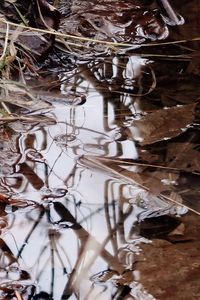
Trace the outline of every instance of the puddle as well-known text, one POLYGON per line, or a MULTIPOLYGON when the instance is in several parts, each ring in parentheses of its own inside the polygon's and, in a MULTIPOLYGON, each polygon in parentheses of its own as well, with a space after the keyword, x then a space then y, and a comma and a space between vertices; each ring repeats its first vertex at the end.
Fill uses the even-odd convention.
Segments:
MULTIPOLYGON (((132 53, 101 56, 78 60, 73 65, 74 55, 63 54, 71 63, 59 73, 56 66, 50 70, 45 66, 40 70, 41 79, 26 75, 27 84, 32 87, 34 94, 40 98, 41 103, 35 102, 32 112, 29 105, 21 101, 19 106, 25 117, 33 118, 2 125, 0 133, 0 201, 1 258, 0 275, 0 299, 52 299, 56 300, 73 299, 131 299, 142 300, 165 299, 190 299, 189 293, 197 298, 199 294, 198 272, 200 267, 199 260, 199 185, 199 92, 197 84, 199 74, 191 58, 197 50, 196 42, 185 45, 155 47, 132 53), (172 292, 184 285, 186 291, 172 292), (38 121, 41 115, 46 117, 42 123, 38 121)), ((86 21, 91 26, 100 28, 101 36, 96 36, 97 32, 90 31, 90 37, 107 40, 114 32, 117 41, 123 41, 120 35, 127 41, 125 31, 134 25, 134 41, 146 42, 145 30, 156 30, 150 41, 168 38, 187 36, 188 24, 173 30, 153 5, 142 29, 124 19, 123 14, 130 16, 129 3, 117 1, 116 16, 105 10, 105 1, 84 1, 84 5, 89 6, 87 14, 79 13, 83 24, 77 26, 81 35, 86 21), (97 25, 95 14, 105 13, 97 25), (124 21, 119 24, 118 17, 124 21), (113 27, 107 25, 112 21, 113 27), (109 29, 105 34, 105 27, 109 29)), ((141 0, 132 8, 139 19, 145 14, 146 8, 140 8, 141 0)), ((186 12, 175 0, 176 8, 185 19, 186 12)), ((195 16, 189 1, 185 1, 185 6, 195 16)), ((73 10, 80 8, 80 1, 74 1, 73 10)), ((51 53, 49 61, 56 57, 51 53)), ((71 22, 73 15, 66 21, 71 22)))

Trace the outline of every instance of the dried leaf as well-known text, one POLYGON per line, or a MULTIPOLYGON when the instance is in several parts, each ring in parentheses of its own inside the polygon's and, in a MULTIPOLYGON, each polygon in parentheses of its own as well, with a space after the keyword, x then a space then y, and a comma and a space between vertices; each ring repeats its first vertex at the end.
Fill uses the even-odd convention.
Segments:
POLYGON ((21 121, 27 122, 31 124, 38 123, 45 123, 45 125, 49 124, 48 125, 54 124, 57 122, 52 118, 41 115, 35 116, 28 115, 24 116, 22 115, 16 116, 12 116, 12 115, 8 117, 4 117, 0 118, 0 122, 4 123, 8 123, 12 122, 21 121))
POLYGON ((174 231, 181 223, 180 219, 171 216, 165 215, 162 216, 149 218, 148 218, 137 224, 136 223, 136 228, 139 229, 140 235, 146 238, 152 239, 153 238, 167 238, 167 235, 174 231))
POLYGON ((191 54, 192 59, 187 69, 188 73, 193 74, 199 76, 200 76, 200 51, 196 51, 191 54))
POLYGON ((188 125, 192 124, 194 120, 195 116, 195 110, 196 104, 188 104, 190 105, 178 106, 172 108, 164 109, 157 110, 153 112, 148 114, 140 119, 133 122, 133 126, 129 128, 132 134, 131 137, 139 141, 141 145, 146 145, 154 143, 160 141, 170 139, 179 135, 186 130, 188 125))
POLYGON ((182 217, 181 221, 186 225, 184 234, 181 238, 180 242, 170 243, 163 240, 155 240, 150 244, 145 244, 141 245, 141 249, 143 250, 139 256, 137 256, 137 260, 135 267, 140 273, 140 281, 149 292, 157 299, 179 300, 186 299, 190 299, 192 295, 199 295, 199 278, 200 262, 199 258, 200 244, 199 238, 200 224, 199 216, 193 214, 182 217), (179 289, 180 286, 184 286, 184 289, 179 289))
POLYGON ((7 195, 1 193, 0 196, 0 201, 1 203, 5 203, 16 207, 19 208, 24 208, 30 206, 34 206, 36 205, 35 202, 29 200, 19 199, 13 199, 7 195))
POLYGON ((7 203, 8 203, 8 201, 9 197, 4 194, 0 194, 0 202, 7 203))
POLYGON ((181 170, 196 172, 200 172, 200 152, 194 148, 199 146, 191 143, 172 143, 168 145, 167 152, 166 163, 173 167, 177 168, 181 170))
POLYGON ((185 230, 185 226, 184 223, 181 223, 180 225, 176 227, 173 231, 168 234, 169 236, 180 235, 184 235, 185 230))
POLYGON ((30 111, 45 109, 49 108, 52 106, 50 104, 43 100, 43 101, 36 96, 34 92, 30 90, 28 86, 25 86, 19 82, 16 82, 0 80, 0 85, 5 91, 6 96, 4 97, 0 97, 0 102, 3 102, 10 103, 13 105, 27 109, 30 111))

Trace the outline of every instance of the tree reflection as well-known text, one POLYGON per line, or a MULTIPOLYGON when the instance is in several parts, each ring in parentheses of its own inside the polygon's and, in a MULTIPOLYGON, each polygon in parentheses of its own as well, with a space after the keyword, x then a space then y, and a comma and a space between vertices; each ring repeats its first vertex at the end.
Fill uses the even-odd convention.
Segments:
MULTIPOLYGON (((134 261, 127 262, 126 253, 122 251, 129 243, 129 229, 136 217, 136 213, 131 205, 127 203, 131 196, 129 185, 120 182, 108 174, 103 174, 98 168, 94 171, 79 159, 85 155, 108 157, 116 157, 137 158, 137 151, 133 140, 127 140, 127 135, 124 130, 130 120, 140 113, 139 102, 142 93, 148 93, 152 86, 148 87, 142 87, 143 76, 153 76, 145 73, 145 61, 132 57, 120 57, 100 59, 79 66, 72 77, 69 71, 61 79, 61 89, 64 95, 77 95, 84 94, 87 102, 76 105, 67 106, 56 104, 52 113, 58 121, 56 125, 46 126, 35 126, 22 134, 13 132, 15 142, 12 146, 17 154, 17 159, 12 162, 12 170, 2 177, 1 185, 13 196, 22 198, 34 201, 36 208, 11 212, 15 217, 12 226, 4 237, 5 242, 11 247, 13 256, 20 268, 25 264, 33 282, 37 283, 34 299, 69 299, 72 295, 76 298, 93 299, 97 296, 104 295, 106 299, 118 299, 130 294, 133 275, 124 281, 124 275, 133 272, 134 261), (103 280, 103 289, 91 280, 93 274, 106 270, 111 282, 116 282, 113 293, 107 286, 107 280, 103 280), (16 246, 10 241, 10 233, 16 238, 16 246), (127 146, 130 147, 127 153, 127 146)), ((24 300, 30 297, 23 294, 24 300)))

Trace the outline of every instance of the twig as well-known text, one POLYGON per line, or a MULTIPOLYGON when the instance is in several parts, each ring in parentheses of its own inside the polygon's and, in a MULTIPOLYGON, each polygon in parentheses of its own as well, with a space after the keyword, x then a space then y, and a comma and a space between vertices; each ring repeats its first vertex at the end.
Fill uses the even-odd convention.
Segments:
MULTIPOLYGON (((186 172, 185 170, 173 167, 165 166, 154 164, 145 163, 132 160, 132 159, 129 160, 123 159, 100 157, 96 157, 97 159, 101 161, 105 161, 107 163, 112 162, 120 164, 129 165, 134 165, 136 166, 154 168, 167 170, 175 172, 182 172, 182 171, 186 172)), ((195 175, 200 175, 200 172, 191 172, 190 171, 187 173, 197 174, 195 175)), ((88 155, 87 157, 89 157, 88 155)))
MULTIPOLYGON (((128 182, 131 184, 137 185, 138 186, 144 189, 149 192, 149 188, 143 184, 139 182, 138 182, 129 176, 117 170, 116 170, 102 162, 96 158, 89 157, 85 156, 87 157, 82 156, 84 157, 80 158, 80 162, 82 161, 83 163, 88 161, 90 163, 90 167, 100 168, 101 169, 106 172, 109 172, 114 175, 122 181, 124 182, 128 182)), ((162 194, 158 195, 162 198, 175 204, 183 207, 188 209, 190 211, 200 216, 200 212, 197 211, 193 209, 182 203, 178 202, 173 199, 169 197, 162 194)))
POLYGON ((2 18, 0 18, 0 22, 11 25, 17 27, 23 28, 28 30, 42 33, 46 34, 50 34, 61 37, 73 39, 81 41, 93 42, 110 46, 121 47, 136 47, 134 48, 141 47, 150 47, 174 44, 178 44, 183 43, 194 41, 200 41, 200 37, 197 37, 189 39, 185 39, 173 41, 156 43, 136 44, 138 43, 133 44, 129 43, 122 43, 112 42, 94 39, 83 37, 73 35, 65 34, 59 32, 54 30, 47 30, 38 28, 30 27, 21 24, 17 24, 6 20, 2 18))
POLYGON ((47 117, 49 118, 45 117, 44 121, 41 117, 41 119, 38 117, 34 117, 18 116, 10 116, 8 117, 2 117, 0 118, 0 122, 11 122, 20 121, 35 122, 42 123, 40 122, 46 123, 47 121, 50 122, 55 123, 56 121, 51 118, 47 117))

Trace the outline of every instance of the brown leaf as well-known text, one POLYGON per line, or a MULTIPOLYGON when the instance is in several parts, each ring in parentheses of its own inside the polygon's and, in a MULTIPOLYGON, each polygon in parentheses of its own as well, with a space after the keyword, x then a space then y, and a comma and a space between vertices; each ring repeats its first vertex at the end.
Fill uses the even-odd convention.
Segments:
POLYGON ((195 172, 199 171, 200 173, 200 153, 199 151, 195 149, 195 144, 185 143, 173 143, 169 145, 168 144, 167 152, 166 163, 170 163, 170 167, 174 167, 179 169, 182 170, 195 172))
MULTIPOLYGON (((16 23, 21 23, 21 19, 16 12, 17 9, 23 17, 24 15, 24 20, 27 22, 28 26, 36 28, 44 29, 49 30, 53 29, 57 30, 59 25, 60 19, 60 14, 56 8, 51 5, 45 0, 37 0, 31 1, 18 0, 13 8, 13 5, 7 5, 2 4, 1 10, 9 21, 13 21, 16 23)), ((44 33, 31 30, 20 29, 12 25, 13 32, 17 33, 17 38, 15 43, 19 45, 23 48, 23 55, 24 51, 28 53, 28 57, 31 55, 38 60, 44 58, 51 48, 54 42, 55 36, 48 33, 44 33)))
POLYGON ((141 145, 146 145, 154 143, 159 141, 164 140, 170 139, 179 135, 194 121, 196 103, 182 106, 171 107, 173 108, 156 110, 155 112, 150 113, 143 117, 139 120, 134 121, 133 126, 129 128, 132 134, 132 138, 139 140, 141 145))
POLYGON ((166 239, 167 235, 172 233, 174 231, 179 227, 181 223, 180 219, 167 215, 162 215, 162 216, 147 218, 141 222, 137 223, 136 222, 136 227, 140 234, 142 236, 149 239, 162 238, 166 239))
POLYGON ((9 197, 4 194, 0 194, 0 202, 7 203, 8 203, 8 201, 9 197))
POLYGON ((200 76, 200 51, 195 51, 195 52, 191 54, 191 56, 192 58, 190 63, 187 69, 188 73, 193 74, 199 76, 200 76))
POLYGON ((185 225, 185 229, 183 242, 172 243, 162 240, 155 240, 150 244, 144 244, 140 246, 143 251, 137 258, 137 261, 135 265, 136 269, 140 272, 140 282, 144 285, 145 289, 157 299, 174 300, 183 300, 191 299, 191 295, 199 295, 199 283, 200 261, 199 257, 200 249, 199 233, 200 227, 200 220, 198 215, 191 214, 181 218, 185 225), (180 286, 185 287, 180 290, 180 286))
POLYGON ((35 206, 35 202, 31 201, 32 200, 17 199, 13 199, 6 195, 1 193, 0 196, 0 203, 3 203, 8 204, 14 206, 18 208, 24 208, 30 206, 35 206))
POLYGON ((184 223, 181 223, 180 225, 176 227, 173 231, 168 234, 169 236, 180 235, 184 235, 185 230, 185 226, 184 223))

